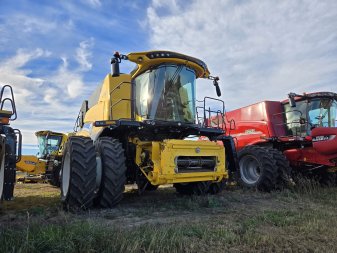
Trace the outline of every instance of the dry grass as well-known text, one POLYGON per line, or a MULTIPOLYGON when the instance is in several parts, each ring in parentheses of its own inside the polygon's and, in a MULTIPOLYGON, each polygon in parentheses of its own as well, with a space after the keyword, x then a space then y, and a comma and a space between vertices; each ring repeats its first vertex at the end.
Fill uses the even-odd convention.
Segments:
POLYGON ((173 188, 160 188, 156 191, 140 196, 130 189, 121 204, 113 209, 93 210, 79 214, 64 213, 59 203, 59 190, 50 186, 38 184, 30 185, 18 185, 15 193, 17 197, 13 202, 4 203, 0 217, 0 252, 217 252, 225 251, 232 252, 337 252, 335 241, 337 237, 337 188, 323 188, 305 183, 294 189, 266 194, 236 189, 230 189, 217 196, 183 197, 176 195, 173 188))

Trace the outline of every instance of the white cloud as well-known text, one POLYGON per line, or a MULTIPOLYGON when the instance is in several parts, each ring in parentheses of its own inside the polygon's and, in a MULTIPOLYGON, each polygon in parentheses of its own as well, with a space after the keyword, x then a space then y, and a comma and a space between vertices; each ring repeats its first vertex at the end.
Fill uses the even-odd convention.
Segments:
POLYGON ((101 1, 99 0, 86 0, 87 3, 93 7, 100 7, 101 5, 101 1))
POLYGON ((80 64, 81 68, 81 70, 86 71, 90 70, 92 68, 92 64, 88 61, 91 56, 92 55, 90 49, 93 47, 94 43, 94 38, 91 37, 90 39, 80 42, 79 48, 76 49, 76 59, 79 64, 80 64))
POLYGON ((13 86, 18 114, 18 120, 13 122, 13 126, 19 128, 23 134, 24 145, 34 145, 36 142, 35 131, 45 129, 60 131, 71 131, 81 103, 81 97, 86 91, 83 79, 84 73, 90 69, 92 65, 89 59, 91 55, 90 49, 95 41, 91 40, 80 42, 71 60, 73 62, 78 60, 79 64, 77 68, 69 65, 67 56, 61 56, 62 63, 58 66, 57 71, 51 70, 42 75, 38 75, 33 70, 28 67, 31 61, 52 58, 53 54, 51 52, 38 48, 34 50, 30 51, 23 49, 17 50, 16 54, 0 63, 0 84, 10 84, 13 86))
MULTIPOLYGON (((242 106, 265 99, 284 99, 289 91, 297 92, 325 90, 331 91, 336 90, 337 56, 337 2, 332 0, 328 1, 309 0, 305 1, 297 1, 289 0, 276 2, 270 1, 223 1, 211 0, 207 1, 199 0, 184 2, 153 0, 147 11, 147 23, 150 29, 150 41, 153 48, 171 50, 193 55, 206 61, 213 75, 219 75, 224 100, 229 108, 242 106)), ((208 90, 210 95, 215 96, 214 88, 211 83, 202 82, 197 91, 208 90)))

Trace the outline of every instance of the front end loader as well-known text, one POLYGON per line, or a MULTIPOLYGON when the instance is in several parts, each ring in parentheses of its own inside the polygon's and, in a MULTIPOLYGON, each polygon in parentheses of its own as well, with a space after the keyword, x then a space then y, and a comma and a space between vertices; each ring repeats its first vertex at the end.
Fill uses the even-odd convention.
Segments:
POLYGON ((228 178, 230 168, 235 169, 235 148, 232 138, 224 135, 224 131, 221 126, 211 127, 206 123, 211 114, 224 116, 224 111, 210 109, 205 101, 224 104, 222 100, 206 97, 201 106, 197 106, 196 93, 196 79, 203 78, 212 80, 219 96, 221 96, 217 77, 212 77, 205 63, 198 59, 178 53, 166 51, 151 51, 122 55, 116 52, 111 60, 112 73, 107 75, 88 100, 84 100, 75 125, 75 136, 70 137, 65 146, 61 173, 61 199, 67 209, 89 208, 95 205, 102 207, 111 207, 116 205, 122 198, 126 184, 137 184, 139 193, 157 189, 158 185, 173 184, 179 194, 216 194, 222 191, 228 178), (128 74, 120 73, 119 66, 124 59, 136 64, 136 68, 128 74), (208 140, 198 140, 202 136, 208 140))

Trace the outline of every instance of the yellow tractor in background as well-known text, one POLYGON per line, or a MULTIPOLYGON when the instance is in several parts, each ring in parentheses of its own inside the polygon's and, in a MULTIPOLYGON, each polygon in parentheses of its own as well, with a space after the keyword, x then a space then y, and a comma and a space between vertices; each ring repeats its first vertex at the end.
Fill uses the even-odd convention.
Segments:
POLYGON ((220 125, 211 128, 207 123, 213 114, 224 117, 224 104, 222 100, 205 97, 201 104, 197 106, 196 93, 196 78, 212 79, 219 97, 221 94, 216 77, 212 77, 205 63, 198 59, 178 53, 166 51, 151 51, 122 55, 116 52, 111 60, 112 73, 107 75, 88 100, 84 100, 75 125, 76 136, 70 137, 65 146, 61 174, 61 199, 67 209, 89 208, 95 205, 103 207, 112 207, 122 200, 125 184, 137 184, 139 192, 156 189, 159 185, 173 184, 179 194, 217 194, 224 189, 230 171, 234 171, 237 167, 236 154, 233 139, 229 136, 225 136, 225 132, 220 125), (119 66, 122 60, 128 60, 136 64, 136 68, 128 74, 120 73, 119 66), (214 105, 219 109, 211 110, 207 103, 214 105), (199 136, 205 136, 208 140, 199 140, 199 136))
POLYGON ((12 200, 13 198, 15 182, 15 166, 16 162, 20 161, 21 157, 22 143, 22 137, 21 132, 17 129, 13 129, 10 125, 10 121, 13 121, 17 119, 17 115, 13 91, 12 87, 9 85, 4 85, 0 91, 0 200, 12 200))
POLYGON ((17 170, 26 174, 22 177, 19 177, 18 181, 31 182, 42 181, 46 181, 55 186, 60 186, 60 171, 62 159, 64 145, 68 138, 68 134, 56 132, 46 130, 35 132, 38 140, 39 152, 37 156, 31 155, 23 155, 21 161, 16 164, 17 170))

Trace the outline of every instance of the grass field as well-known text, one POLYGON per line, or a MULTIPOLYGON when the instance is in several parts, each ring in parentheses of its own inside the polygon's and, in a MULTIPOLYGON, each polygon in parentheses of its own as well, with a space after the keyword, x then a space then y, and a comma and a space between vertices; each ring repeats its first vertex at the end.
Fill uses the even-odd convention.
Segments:
POLYGON ((310 184, 291 190, 286 190, 282 192, 262 193, 237 189, 229 189, 216 196, 205 196, 183 197, 176 194, 173 188, 159 188, 157 191, 138 196, 135 190, 129 189, 120 205, 113 209, 96 209, 76 214, 63 211, 59 199, 59 190, 46 184, 17 184, 15 191, 16 200, 9 202, 3 202, 0 214, 0 252, 337 252, 337 188, 323 188, 310 184))

